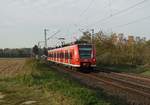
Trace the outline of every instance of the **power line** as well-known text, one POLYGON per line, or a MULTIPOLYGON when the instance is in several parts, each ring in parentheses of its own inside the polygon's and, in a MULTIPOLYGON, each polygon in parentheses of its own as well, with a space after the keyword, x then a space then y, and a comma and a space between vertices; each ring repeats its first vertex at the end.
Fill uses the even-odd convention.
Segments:
MULTIPOLYGON (((79 16, 82 17, 88 10, 91 6, 92 4, 95 0, 91 0, 86 8, 81 12, 79 16)), ((78 27, 80 25, 76 23, 72 25, 76 26, 74 27, 78 27)), ((81 18, 79 21, 80 24, 81 20, 81 18)))
POLYGON ((109 6, 108 4, 110 12, 110 17, 112 14, 112 10, 111 6, 112 6, 111 0, 107 1, 109 2, 109 6))
POLYGON ((59 30, 53 34, 49 37, 46 39, 49 40, 61 31, 59 30))
POLYGON ((117 28, 120 27, 118 28, 122 27, 132 24, 142 21, 146 19, 150 18, 150 15, 145 17, 132 21, 125 24, 115 26, 114 28, 117 28))
POLYGON ((85 14, 91 6, 91 5, 94 1, 95 0, 91 0, 88 5, 86 9, 82 12, 81 11, 80 17, 84 15, 82 14, 85 14))
POLYGON ((121 10, 111 15, 101 19, 97 21, 90 25, 92 26, 100 22, 105 21, 113 17, 123 13, 133 8, 137 7, 137 6, 146 2, 150 0, 145 0, 141 1, 131 6, 121 10))

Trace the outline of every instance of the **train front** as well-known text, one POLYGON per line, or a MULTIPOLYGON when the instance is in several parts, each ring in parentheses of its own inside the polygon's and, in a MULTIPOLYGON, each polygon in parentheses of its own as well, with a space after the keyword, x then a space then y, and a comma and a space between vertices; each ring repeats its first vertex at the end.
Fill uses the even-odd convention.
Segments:
POLYGON ((88 44, 81 44, 79 45, 78 46, 79 51, 80 63, 80 67, 83 68, 95 68, 96 66, 96 51, 94 45, 88 44))

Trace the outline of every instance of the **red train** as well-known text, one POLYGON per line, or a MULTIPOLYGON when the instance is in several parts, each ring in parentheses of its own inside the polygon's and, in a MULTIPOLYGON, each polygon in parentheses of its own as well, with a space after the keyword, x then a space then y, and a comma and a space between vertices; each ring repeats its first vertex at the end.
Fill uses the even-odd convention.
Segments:
POLYGON ((64 47, 54 49, 50 50, 48 50, 48 56, 47 60, 53 62, 62 64, 68 66, 78 68, 92 68, 96 67, 96 51, 94 46, 90 44, 75 44, 73 45, 72 45, 64 47))

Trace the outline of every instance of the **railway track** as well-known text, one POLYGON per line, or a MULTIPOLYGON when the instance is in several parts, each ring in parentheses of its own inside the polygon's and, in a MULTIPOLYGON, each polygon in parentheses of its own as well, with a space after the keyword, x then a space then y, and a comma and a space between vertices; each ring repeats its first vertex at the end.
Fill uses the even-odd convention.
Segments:
POLYGON ((121 86, 128 87, 132 88, 130 89, 138 90, 140 94, 141 93, 146 94, 148 93, 147 97, 148 96, 150 96, 150 84, 148 83, 150 80, 145 78, 140 78, 136 77, 136 78, 133 76, 125 74, 124 76, 124 74, 120 74, 119 72, 119 74, 115 73, 109 74, 105 73, 101 73, 97 74, 93 73, 91 74, 94 75, 96 77, 110 81, 116 83, 121 86))
MULTIPOLYGON (((66 72, 72 75, 76 78, 80 79, 84 79, 87 83, 89 85, 96 85, 96 86, 104 89, 105 90, 109 90, 109 92, 117 93, 122 94, 126 97, 129 102, 133 104, 130 105, 150 105, 150 79, 142 77, 139 77, 131 75, 119 73, 113 73, 115 72, 107 73, 102 72, 94 73, 84 73, 78 72, 68 69, 64 68, 66 69, 65 73, 66 72), (90 83, 91 82, 93 83, 90 83)), ((58 67, 57 68, 58 70, 58 67)), ((62 71, 62 68, 61 69, 62 71)))
MULTIPOLYGON (((113 77, 112 74, 110 77, 108 73, 107 77, 106 75, 102 75, 103 73, 102 74, 98 73, 98 74, 95 73, 85 74, 78 72, 77 75, 81 75, 97 81, 100 82, 104 82, 102 83, 109 85, 110 87, 110 85, 114 87, 124 89, 122 90, 131 91, 129 92, 135 93, 141 95, 150 99, 150 85, 149 87, 146 83, 145 85, 141 84, 138 83, 132 80, 132 81, 125 80, 128 78, 123 78, 125 79, 121 78, 122 79, 115 77, 117 76, 113 77)), ((128 77, 127 74, 126 77, 128 77)))
POLYGON ((133 81, 131 80, 135 80, 135 82, 136 82, 149 85, 150 87, 150 78, 141 76, 139 75, 132 74, 120 73, 116 73, 112 72, 112 74, 117 76, 118 77, 119 76, 127 79, 133 81))

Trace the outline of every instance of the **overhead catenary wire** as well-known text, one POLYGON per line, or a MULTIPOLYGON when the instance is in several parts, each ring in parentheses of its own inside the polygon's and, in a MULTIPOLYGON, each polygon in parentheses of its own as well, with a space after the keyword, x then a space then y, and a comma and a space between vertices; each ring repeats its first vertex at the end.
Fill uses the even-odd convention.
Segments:
MULTIPOLYGON (((82 11, 81 12, 79 16, 80 17, 82 17, 89 9, 95 0, 91 0, 85 9, 82 11)), ((76 23, 72 25, 76 26, 74 27, 82 26, 76 23)), ((80 24, 81 20, 81 18, 79 21, 80 24)))
POLYGON ((147 19, 150 18, 150 15, 139 19, 137 19, 133 21, 131 21, 127 23, 115 26, 112 28, 119 28, 130 25, 131 24, 133 24, 147 19))
MULTIPOLYGON (((110 19, 115 16, 122 14, 132 9, 137 7, 142 4, 149 1, 150 0, 143 0, 136 3, 126 8, 114 13, 112 13, 111 6, 111 1, 109 0, 109 3, 110 13, 111 11, 110 15, 103 18, 95 22, 90 25, 88 25, 88 27, 96 25, 98 23, 103 22, 110 19)), ((89 4, 86 9, 82 12, 81 11, 80 17, 82 17, 89 9, 91 5, 91 3, 95 0, 91 0, 89 4)), ((122 25, 118 25, 118 28, 120 26, 124 26, 130 24, 132 24, 139 20, 139 19, 136 20, 122 25)), ((74 24, 75 27, 78 27, 80 25, 74 24)), ((112 26, 111 28, 113 28, 112 26)))
POLYGON ((109 2, 109 6, 110 16, 112 15, 112 10, 111 6, 112 6, 111 0, 107 1, 109 2))
POLYGON ((49 40, 61 31, 59 30, 53 34, 49 37, 46 39, 49 40))
POLYGON ((91 6, 94 1, 95 0, 91 0, 86 8, 80 13, 80 17, 82 17, 88 10, 91 6))
POLYGON ((128 11, 131 9, 132 9, 150 0, 143 0, 139 2, 126 8, 119 11, 110 15, 99 20, 90 25, 91 26, 95 25, 96 24, 107 20, 115 16, 119 15, 128 11))

